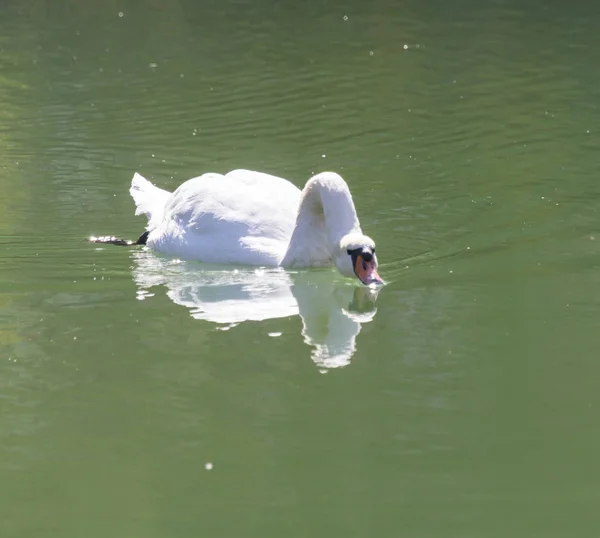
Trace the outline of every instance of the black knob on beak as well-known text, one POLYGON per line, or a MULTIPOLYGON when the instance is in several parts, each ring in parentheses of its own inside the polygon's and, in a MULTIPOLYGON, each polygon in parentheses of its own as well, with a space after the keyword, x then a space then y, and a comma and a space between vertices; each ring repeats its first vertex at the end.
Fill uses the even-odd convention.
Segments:
POLYGON ((365 262, 369 263, 372 261, 373 257, 372 251, 364 249, 362 253, 362 257, 365 262))

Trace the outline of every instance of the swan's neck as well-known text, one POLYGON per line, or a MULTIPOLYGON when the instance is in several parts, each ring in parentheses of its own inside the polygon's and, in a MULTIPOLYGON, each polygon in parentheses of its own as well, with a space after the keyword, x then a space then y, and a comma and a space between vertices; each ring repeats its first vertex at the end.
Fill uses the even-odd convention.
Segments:
POLYGON ((360 225, 349 188, 344 180, 337 173, 325 172, 311 178, 307 183, 302 193, 295 226, 285 255, 280 264, 284 267, 322 266, 331 264, 332 258, 339 249, 341 239, 347 234, 354 232, 361 233, 360 225))

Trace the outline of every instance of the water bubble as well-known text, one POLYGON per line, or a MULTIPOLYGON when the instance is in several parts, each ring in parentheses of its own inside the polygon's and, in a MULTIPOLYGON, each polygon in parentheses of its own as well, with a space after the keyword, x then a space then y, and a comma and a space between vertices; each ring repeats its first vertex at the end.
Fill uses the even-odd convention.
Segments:
POLYGON ((118 11, 118 16, 119 18, 123 18, 124 14, 121 10, 119 13, 118 11))
POLYGON ((270 337, 278 337, 282 335, 282 332, 269 332, 268 335, 270 337))
POLYGON ((371 50, 369 53, 370 56, 373 56, 374 55, 374 51, 371 50))
POLYGON ((152 68, 157 68, 158 66, 158 64, 153 62, 149 64, 149 67, 152 68))
POLYGON ((404 50, 407 50, 408 49, 408 45, 406 44, 403 45, 404 50))
POLYGON ((205 469, 208 470, 212 470, 213 468, 213 464, 211 462, 207 462, 205 465, 205 469))
POLYGON ((326 154, 322 154, 321 156, 322 158, 326 158, 326 154))
POLYGON ((344 21, 347 21, 348 20, 348 16, 346 15, 344 15, 343 18, 344 21))

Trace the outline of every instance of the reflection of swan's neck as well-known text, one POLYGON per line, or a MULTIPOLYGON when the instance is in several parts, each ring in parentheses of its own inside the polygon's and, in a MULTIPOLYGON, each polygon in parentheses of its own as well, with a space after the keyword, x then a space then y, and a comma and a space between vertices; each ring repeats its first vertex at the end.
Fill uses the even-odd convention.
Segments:
POLYGON ((377 294, 365 287, 338 286, 332 287, 331 281, 324 280, 320 282, 316 280, 309 285, 299 285, 295 283, 292 287, 292 291, 298 303, 299 312, 303 323, 302 334, 305 342, 312 347, 311 358, 320 368, 335 368, 348 365, 356 349, 356 338, 360 331, 362 323, 371 321, 376 313, 375 302, 377 294))
POLYGON ((337 174, 330 172, 326 172, 317 175, 309 180, 302 192, 296 223, 285 255, 280 265, 286 267, 295 267, 310 265, 325 265, 330 263, 333 255, 339 247, 342 236, 354 232, 361 233, 360 224, 349 189, 345 181, 337 174))

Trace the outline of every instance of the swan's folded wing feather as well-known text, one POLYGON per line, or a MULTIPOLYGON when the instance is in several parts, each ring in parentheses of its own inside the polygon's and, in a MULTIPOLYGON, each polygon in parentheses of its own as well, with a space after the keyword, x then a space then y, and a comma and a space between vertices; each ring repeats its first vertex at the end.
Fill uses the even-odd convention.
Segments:
POLYGON ((300 198, 300 190, 285 180, 264 174, 238 170, 224 176, 219 174, 207 174, 190 180, 181 185, 167 201, 160 230, 152 237, 149 246, 173 255, 213 262, 276 265, 283 257, 293 230, 300 198))

